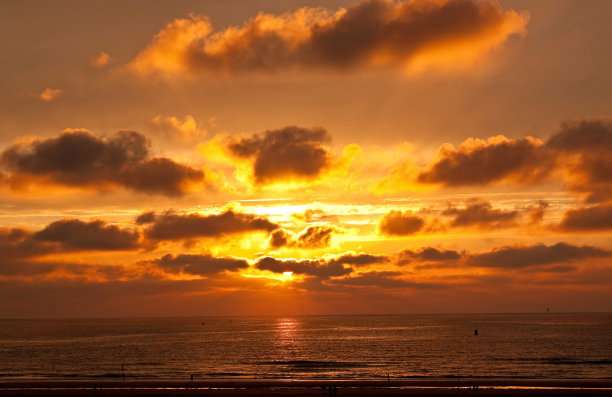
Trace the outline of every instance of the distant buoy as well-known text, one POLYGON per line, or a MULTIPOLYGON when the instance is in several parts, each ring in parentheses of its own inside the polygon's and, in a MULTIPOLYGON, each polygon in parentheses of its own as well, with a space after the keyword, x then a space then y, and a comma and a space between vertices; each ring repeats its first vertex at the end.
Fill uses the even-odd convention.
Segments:
POLYGON ((474 335, 477 336, 478 334, 478 329, 475 329, 474 331, 474 335))

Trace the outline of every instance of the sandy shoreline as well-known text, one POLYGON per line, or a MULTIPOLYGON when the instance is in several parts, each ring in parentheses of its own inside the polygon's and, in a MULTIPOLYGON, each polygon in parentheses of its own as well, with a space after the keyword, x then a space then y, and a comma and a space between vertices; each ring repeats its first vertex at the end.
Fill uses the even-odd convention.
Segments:
POLYGON ((612 379, 496 379, 462 378, 458 379, 411 379, 384 381, 378 380, 203 380, 185 381, 163 380, 0 380, 0 396, 127 396, 223 396, 227 397, 266 396, 313 396, 317 397, 334 396, 351 396, 360 397, 386 395, 391 396, 448 396, 452 395, 505 396, 579 396, 583 395, 604 396, 612 396, 612 379), (478 390, 468 389, 469 383, 478 385, 478 390), (337 390, 335 394, 328 391, 330 387, 337 390))

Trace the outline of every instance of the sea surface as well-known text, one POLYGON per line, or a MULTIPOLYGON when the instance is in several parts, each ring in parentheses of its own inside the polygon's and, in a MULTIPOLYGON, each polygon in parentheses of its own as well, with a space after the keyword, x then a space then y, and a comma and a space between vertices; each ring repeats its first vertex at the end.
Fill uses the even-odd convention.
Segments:
POLYGON ((188 380, 192 374, 197 379, 383 379, 462 377, 544 378, 551 379, 580 378, 612 378, 612 314, 567 314, 543 313, 535 314, 341 316, 235 317, 62 320, 0 320, 0 379, 96 379, 107 378, 188 380))

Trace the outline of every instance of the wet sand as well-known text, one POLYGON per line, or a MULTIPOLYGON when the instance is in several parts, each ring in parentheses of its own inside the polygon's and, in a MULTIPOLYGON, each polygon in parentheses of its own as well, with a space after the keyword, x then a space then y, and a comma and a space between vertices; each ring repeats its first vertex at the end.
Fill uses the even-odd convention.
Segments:
POLYGON ((30 381, 0 381, 0 396, 93 396, 97 397, 130 396, 178 396, 243 397, 285 396, 294 397, 310 396, 317 397, 335 397, 352 396, 356 397, 377 396, 542 396, 612 396, 612 379, 594 380, 567 379, 560 380, 504 379, 412 379, 408 380, 376 381, 343 381, 321 380, 306 381, 286 380, 196 380, 192 381, 128 380, 30 381), (468 389, 469 383, 478 385, 478 390, 468 389))

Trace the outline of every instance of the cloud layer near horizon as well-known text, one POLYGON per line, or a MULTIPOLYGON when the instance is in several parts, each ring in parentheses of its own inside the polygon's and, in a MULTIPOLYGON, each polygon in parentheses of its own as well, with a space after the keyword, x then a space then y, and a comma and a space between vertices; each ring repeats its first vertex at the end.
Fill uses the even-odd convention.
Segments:
POLYGON ((306 7, 280 15, 262 13, 238 26, 215 31, 207 16, 193 14, 188 18, 174 20, 164 27, 151 42, 130 64, 131 69, 142 74, 153 72, 198 74, 204 72, 224 72, 237 73, 256 70, 272 72, 294 67, 343 70, 367 66, 390 66, 404 68, 411 66, 450 66, 459 59, 476 57, 507 40, 509 36, 524 33, 529 14, 504 9, 496 2, 490 0, 478 1, 472 0, 408 1, 365 0, 349 8, 332 12, 326 9, 306 7), (454 57, 453 63, 447 60, 454 57))

